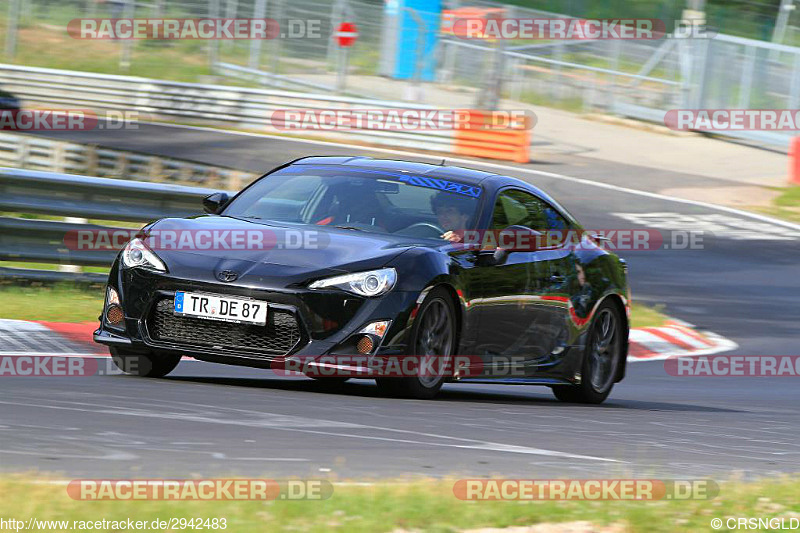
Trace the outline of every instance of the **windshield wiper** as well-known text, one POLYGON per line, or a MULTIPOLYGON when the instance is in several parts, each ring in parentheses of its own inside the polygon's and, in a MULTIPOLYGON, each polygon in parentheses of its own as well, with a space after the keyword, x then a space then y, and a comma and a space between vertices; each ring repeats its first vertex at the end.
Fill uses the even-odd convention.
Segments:
POLYGON ((363 231, 367 231, 365 229, 353 226, 343 225, 335 225, 331 227, 348 230, 363 231))
POLYGON ((244 216, 230 215, 223 215, 225 216, 239 220, 262 220, 262 217, 257 216, 253 215, 244 216))

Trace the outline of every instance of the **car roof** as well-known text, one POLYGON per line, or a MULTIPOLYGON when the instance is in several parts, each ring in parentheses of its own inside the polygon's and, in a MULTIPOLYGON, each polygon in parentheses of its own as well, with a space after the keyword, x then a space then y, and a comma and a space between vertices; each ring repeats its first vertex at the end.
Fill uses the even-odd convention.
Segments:
POLYGON ((389 170, 407 172, 429 177, 440 178, 456 179, 466 184, 476 185, 489 177, 498 176, 494 173, 460 167, 399 160, 379 159, 363 156, 311 156, 294 161, 291 165, 338 165, 356 168, 389 170))

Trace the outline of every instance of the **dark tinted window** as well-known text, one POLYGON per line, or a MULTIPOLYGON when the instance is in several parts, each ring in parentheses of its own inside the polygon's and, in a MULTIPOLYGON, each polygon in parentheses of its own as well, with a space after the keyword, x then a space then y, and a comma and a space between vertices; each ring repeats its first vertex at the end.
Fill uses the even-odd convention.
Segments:
POLYGON ((384 170, 358 169, 335 166, 295 165, 280 170, 264 178, 246 190, 225 209, 224 215, 290 223, 341 226, 371 231, 423 237, 438 238, 446 231, 469 229, 475 217, 481 191, 479 187, 440 178, 434 178, 384 170))
POLYGON ((500 230, 512 225, 521 225, 542 232, 548 230, 564 230, 569 228, 567 221, 552 207, 541 199, 534 195, 520 190, 508 190, 501 193, 496 201, 491 224, 491 229, 500 230))

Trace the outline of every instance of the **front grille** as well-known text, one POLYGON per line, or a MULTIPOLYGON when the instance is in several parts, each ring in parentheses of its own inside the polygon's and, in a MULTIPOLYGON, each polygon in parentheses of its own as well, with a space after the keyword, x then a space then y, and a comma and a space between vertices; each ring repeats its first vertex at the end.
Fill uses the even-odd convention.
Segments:
POLYGON ((157 341, 165 341, 206 348, 213 347, 269 355, 286 355, 297 345, 301 337, 300 327, 294 314, 287 310, 269 307, 266 326, 231 323, 174 314, 174 299, 165 298, 158 301, 148 321, 148 331, 151 338, 157 341))

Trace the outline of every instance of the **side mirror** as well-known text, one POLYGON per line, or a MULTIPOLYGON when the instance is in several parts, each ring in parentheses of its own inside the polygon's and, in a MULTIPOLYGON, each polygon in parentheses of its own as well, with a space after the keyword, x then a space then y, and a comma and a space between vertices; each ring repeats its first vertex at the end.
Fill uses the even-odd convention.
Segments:
POLYGON ((497 234, 497 249, 507 251, 505 252, 520 251, 528 252, 535 251, 539 248, 539 240, 543 233, 521 225, 513 225, 505 228, 497 234))
POLYGON ((502 264, 511 252, 529 252, 536 251, 539 247, 539 243, 542 233, 527 227, 519 225, 512 225, 502 230, 495 235, 497 242, 497 247, 489 249, 482 249, 477 254, 483 258, 479 263, 487 266, 502 264))
POLYGON ((217 192, 208 196, 203 199, 203 207, 205 212, 209 214, 218 214, 229 200, 230 199, 227 193, 221 192, 217 192))

